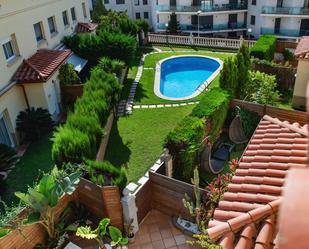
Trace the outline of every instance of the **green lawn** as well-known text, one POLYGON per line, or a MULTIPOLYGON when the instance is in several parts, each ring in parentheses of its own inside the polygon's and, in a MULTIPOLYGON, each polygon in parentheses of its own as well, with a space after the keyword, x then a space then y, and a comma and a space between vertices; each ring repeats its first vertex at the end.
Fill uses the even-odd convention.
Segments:
MULTIPOLYGON (((144 67, 149 69, 144 69, 143 72, 142 77, 136 91, 134 103, 137 104, 153 104, 172 103, 187 102, 199 100, 203 94, 198 95, 196 98, 184 101, 171 101, 162 99, 158 97, 154 94, 154 89, 155 67, 156 63, 161 60, 168 57, 178 55, 186 55, 190 54, 197 55, 204 55, 212 57, 221 59, 223 61, 228 57, 234 54, 221 53, 206 51, 199 51, 197 52, 193 50, 186 52, 171 52, 154 54, 147 56, 145 60, 144 67)), ((212 83, 211 83, 210 87, 218 86, 219 82, 219 77, 218 75, 212 83)))
POLYGON ((187 106, 175 108, 141 109, 134 110, 132 115, 120 118, 116 121, 114 123, 110 137, 105 159, 118 166, 126 165, 128 170, 128 181, 136 181, 149 169, 158 158, 162 152, 165 138, 170 131, 175 128, 178 123, 193 110, 194 105, 191 106, 187 106))
POLYGON ((53 167, 53 163, 51 157, 51 152, 52 142, 50 141, 51 133, 38 141, 31 144, 25 153, 22 157, 20 161, 9 175, 6 181, 6 186, 5 191, 3 196, 3 200, 8 204, 12 202, 16 202, 17 199, 14 194, 16 191, 20 191, 24 192, 27 190, 27 186, 33 186, 36 181, 42 176, 42 172, 49 172, 53 167))

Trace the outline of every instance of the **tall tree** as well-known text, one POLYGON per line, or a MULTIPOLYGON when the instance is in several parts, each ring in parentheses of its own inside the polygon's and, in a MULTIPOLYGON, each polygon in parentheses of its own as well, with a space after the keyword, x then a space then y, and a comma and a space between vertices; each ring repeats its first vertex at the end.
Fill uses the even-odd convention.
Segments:
POLYGON ((92 12, 91 15, 92 21, 96 23, 99 23, 100 21, 101 16, 103 16, 107 14, 107 11, 103 3, 103 0, 97 0, 94 7, 92 12))
POLYGON ((179 22, 177 20, 177 15, 173 12, 170 16, 170 20, 168 24, 167 30, 171 33, 177 33, 177 32, 179 28, 179 22))

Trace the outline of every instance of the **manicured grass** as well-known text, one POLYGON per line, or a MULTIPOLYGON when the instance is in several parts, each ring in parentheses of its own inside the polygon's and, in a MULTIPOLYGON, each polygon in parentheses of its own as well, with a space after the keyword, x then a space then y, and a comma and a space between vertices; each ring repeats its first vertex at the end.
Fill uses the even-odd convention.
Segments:
MULTIPOLYGON (((199 100, 203 94, 203 93, 193 99, 182 101, 171 101, 162 99, 156 96, 154 92, 155 67, 156 63, 161 60, 165 58, 177 55, 204 55, 212 57, 221 59, 223 61, 228 57, 233 55, 233 54, 209 52, 210 51, 197 51, 199 52, 191 51, 186 52, 171 52, 154 54, 147 56, 145 60, 144 67, 149 69, 144 69, 143 72, 142 77, 138 86, 136 92, 134 103, 137 104, 153 104, 172 103, 187 102, 199 100)), ((219 82, 219 74, 215 79, 209 86, 212 87, 218 86, 219 82)))
POLYGON ((26 192, 28 186, 33 186, 37 180, 41 177, 43 172, 48 172, 52 169, 54 165, 51 158, 51 152, 52 142, 50 141, 51 133, 38 141, 31 144, 25 153, 22 157, 20 161, 15 167, 9 175, 6 181, 6 186, 5 191, 3 195, 3 199, 8 205, 12 202, 18 201, 14 194, 17 191, 26 192))
POLYGON ((191 106, 187 106, 175 108, 140 109, 134 110, 132 115, 120 118, 116 121, 114 123, 110 137, 105 159, 118 166, 126 166, 128 174, 128 181, 136 181, 149 169, 158 158, 163 151, 164 141, 168 133, 177 126, 178 123, 193 110, 194 105, 191 106))
POLYGON ((182 45, 174 45, 176 44, 171 45, 159 44, 154 44, 153 46, 162 50, 163 51, 202 51, 219 52, 236 52, 236 50, 219 48, 198 47, 194 46, 182 45))

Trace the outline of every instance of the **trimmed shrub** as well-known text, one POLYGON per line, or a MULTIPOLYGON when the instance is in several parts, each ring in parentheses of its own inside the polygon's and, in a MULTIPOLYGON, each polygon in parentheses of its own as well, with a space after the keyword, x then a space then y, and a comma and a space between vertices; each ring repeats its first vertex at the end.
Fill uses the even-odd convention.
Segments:
POLYGON ((138 28, 139 33, 142 29, 146 37, 147 33, 148 35, 149 28, 149 24, 146 20, 142 19, 139 19, 135 21, 136 24, 138 28))
POLYGON ((105 125, 107 118, 116 98, 115 95, 117 95, 121 88, 119 83, 113 75, 105 72, 97 67, 91 71, 91 75, 88 81, 85 83, 83 95, 76 101, 75 105, 74 112, 69 115, 67 123, 55 132, 54 137, 54 141, 52 149, 52 155, 53 159, 57 165, 61 165, 65 162, 80 162, 84 159, 94 159, 97 149, 99 146, 103 132, 101 127, 105 125), (79 139, 78 134, 79 134, 83 134, 79 139))
POLYGON ((169 133, 166 139, 166 146, 173 157, 173 176, 179 179, 182 179, 188 182, 192 176, 193 170, 196 164, 197 160, 199 144, 203 139, 205 135, 204 126, 203 120, 197 117, 189 116, 183 119, 181 123, 177 126, 175 130, 169 133))
POLYGON ((74 71, 74 66, 71 64, 65 64, 61 66, 59 70, 59 74, 58 78, 59 78, 60 85, 70 85, 77 84, 81 83, 81 82, 75 70, 74 71))
POLYGON ((103 57, 99 59, 98 66, 100 68, 106 72, 112 73, 116 74, 117 77, 120 77, 123 69, 124 69, 125 65, 124 62, 121 61, 116 59, 111 59, 108 57, 103 57))
POLYGON ((238 82, 237 83, 238 77, 238 69, 234 57, 227 57, 229 58, 225 59, 223 67, 220 74, 219 84, 221 88, 228 91, 231 95, 235 96, 237 92, 237 88, 238 82))
POLYGON ((97 34, 89 33, 80 34, 76 34, 72 36, 68 36, 64 37, 63 42, 75 53, 88 60, 92 65, 96 65, 98 61, 101 57, 107 56, 113 59, 117 59, 123 61, 127 64, 134 59, 135 52, 136 48, 136 39, 134 36, 128 35, 121 33, 110 32, 105 30, 100 30, 102 31, 97 31, 97 34))
POLYGON ((120 168, 116 167, 109 162, 107 161, 100 162, 87 160, 86 163, 86 170, 89 176, 90 180, 94 183, 98 185, 104 186, 108 186, 113 185, 118 186, 121 190, 125 187, 127 182, 127 178, 126 173, 123 167, 120 168))
POLYGON ((96 1, 94 6, 93 7, 93 11, 91 13, 91 18, 93 22, 97 23, 101 20, 100 19, 102 16, 107 14, 108 13, 103 3, 103 1, 96 1))
POLYGON ((166 139, 166 145, 173 157, 174 167, 173 176, 181 180, 189 181, 192 176, 194 167, 199 164, 199 155, 202 148, 204 138, 208 135, 210 142, 215 142, 220 133, 222 127, 226 118, 229 107, 230 97, 227 91, 225 91, 219 88, 214 88, 206 92, 198 105, 193 110, 190 116, 186 117, 177 127, 175 130, 169 133, 166 139))
POLYGON ((77 163, 81 163, 84 158, 94 158, 97 150, 93 150, 93 145, 92 145, 88 135, 84 133, 79 130, 74 128, 69 125, 65 125, 60 127, 59 127, 53 136, 52 157, 53 161, 58 165, 61 165, 66 162, 77 163))
POLYGON ((32 107, 32 108, 21 111, 17 117, 16 123, 16 127, 17 131, 19 131, 27 141, 34 141, 39 139, 44 135, 53 130, 54 123, 48 110, 42 108, 38 108, 36 109, 32 107))
MULTIPOLYGON (((4 144, 0 144, 0 172, 3 171, 5 171, 4 172, 9 170, 12 169, 19 160, 19 158, 16 154, 15 150, 12 148, 4 144)), ((1 175, 0 177, 1 179, 1 175)))
POLYGON ((250 54, 252 56, 258 58, 262 60, 264 59, 270 61, 272 61, 274 57, 276 46, 277 39, 275 36, 271 35, 262 35, 257 41, 251 49, 250 54))
POLYGON ((258 113, 244 109, 241 109, 240 111, 240 115, 242 123, 242 126, 244 130, 244 132, 247 138, 251 138, 260 120, 258 113))

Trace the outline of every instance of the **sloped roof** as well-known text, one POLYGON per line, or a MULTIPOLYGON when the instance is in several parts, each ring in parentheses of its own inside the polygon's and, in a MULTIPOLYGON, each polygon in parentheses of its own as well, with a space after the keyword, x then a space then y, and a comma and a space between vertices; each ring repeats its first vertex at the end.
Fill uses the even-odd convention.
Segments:
POLYGON ((228 190, 223 197, 214 213, 213 219, 209 223, 209 227, 207 231, 210 238, 220 243, 224 248, 229 249, 235 248, 240 249, 249 249, 253 248, 258 249, 272 248, 276 243, 277 232, 276 227, 277 214, 281 201, 281 195, 287 171, 292 167, 301 168, 306 167, 307 161, 307 154, 308 136, 307 125, 303 127, 296 123, 292 124, 268 116, 264 116, 260 122, 245 151, 243 156, 240 160, 239 167, 228 186, 228 190))
POLYGON ((302 59, 309 60, 309 36, 304 36, 300 41, 297 46, 294 54, 298 59, 302 59))
POLYGON ((91 32, 95 30, 97 30, 95 29, 99 26, 98 25, 97 23, 85 23, 79 22, 76 29, 76 32, 79 33, 91 32))
POLYGON ((33 55, 28 59, 23 61, 23 62, 16 72, 12 79, 19 83, 37 83, 46 82, 61 65, 65 63, 68 58, 72 53, 70 50, 65 50, 61 51, 57 50, 52 50, 42 49, 39 50, 33 55))

